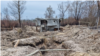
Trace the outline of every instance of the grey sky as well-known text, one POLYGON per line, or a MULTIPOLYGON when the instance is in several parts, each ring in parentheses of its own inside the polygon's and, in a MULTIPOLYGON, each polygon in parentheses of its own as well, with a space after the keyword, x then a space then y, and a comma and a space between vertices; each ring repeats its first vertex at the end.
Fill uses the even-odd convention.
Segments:
MULTIPOLYGON (((34 19, 38 17, 40 18, 44 18, 44 14, 46 10, 47 6, 48 8, 50 4, 51 6, 55 12, 54 18, 55 16, 59 16, 58 5, 59 4, 62 2, 66 2, 64 1, 27 1, 26 5, 26 9, 23 15, 23 18, 21 19, 26 19, 26 18, 30 19, 34 19)), ((13 2, 11 1, 1 1, 1 12, 3 15, 3 9, 6 7, 8 7, 7 4, 13 2)), ((66 17, 67 17, 67 16, 66 15, 66 17)))

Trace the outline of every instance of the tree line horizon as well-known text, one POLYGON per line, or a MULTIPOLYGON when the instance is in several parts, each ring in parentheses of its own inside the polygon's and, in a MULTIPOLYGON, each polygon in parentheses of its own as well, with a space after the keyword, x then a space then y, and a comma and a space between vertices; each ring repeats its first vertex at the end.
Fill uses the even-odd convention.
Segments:
MULTIPOLYGON (((71 23, 68 21, 73 21, 74 23, 74 24, 78 25, 79 24, 79 20, 81 20, 87 22, 92 22, 92 26, 93 25, 97 24, 95 23, 100 16, 100 1, 98 0, 96 1, 74 1, 70 3, 68 2, 70 1, 62 2, 59 4, 58 3, 58 8, 57 8, 59 12, 59 15, 58 13, 59 16, 54 16, 55 12, 56 13, 53 9, 51 5, 50 5, 47 7, 45 12, 44 13, 45 18, 51 19, 49 18, 56 18, 54 17, 61 19, 62 20, 62 24, 68 24, 68 22, 71 23), (69 15, 67 19, 64 17, 67 16, 66 13, 68 13, 68 16, 69 15)), ((17 22, 20 28, 22 24, 22 20, 21 20, 23 16, 24 11, 26 10, 26 6, 24 5, 28 2, 24 1, 21 1, 20 0, 16 1, 13 1, 7 5, 8 7, 9 8, 4 8, 3 12, 4 16, 1 21, 2 24, 0 25, 5 24, 3 20, 6 20, 6 22, 10 22, 8 21, 12 18, 9 16, 13 16, 13 18, 19 22, 17 22)), ((97 21, 99 22, 100 20, 97 21)))

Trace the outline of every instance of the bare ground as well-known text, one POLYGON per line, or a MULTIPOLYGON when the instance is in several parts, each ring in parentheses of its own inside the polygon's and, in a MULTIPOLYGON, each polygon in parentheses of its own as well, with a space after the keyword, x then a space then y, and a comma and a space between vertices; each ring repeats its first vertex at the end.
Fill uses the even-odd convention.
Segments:
POLYGON ((72 26, 68 25, 64 27, 62 27, 63 29, 63 31, 51 31, 43 32, 39 33, 41 32, 36 32, 35 27, 27 26, 23 29, 17 28, 13 29, 15 30, 7 31, 2 31, 1 34, 1 52, 2 56, 25 56, 37 50, 42 49, 71 49, 67 51, 46 51, 38 52, 35 54, 30 55, 33 56, 100 56, 100 34, 97 29, 90 29, 87 27, 81 25, 81 26, 74 25, 72 26), (19 41, 18 46, 14 47, 14 46, 19 39, 19 41))

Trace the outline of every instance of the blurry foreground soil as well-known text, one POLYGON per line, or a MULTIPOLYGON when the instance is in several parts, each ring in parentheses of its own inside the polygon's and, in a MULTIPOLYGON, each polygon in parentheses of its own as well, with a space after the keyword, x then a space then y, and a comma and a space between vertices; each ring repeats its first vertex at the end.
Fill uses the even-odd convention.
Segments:
POLYGON ((42 49, 69 49, 71 50, 63 51, 46 51, 38 52, 34 54, 30 55, 33 56, 100 56, 100 34, 97 29, 89 29, 88 27, 80 25, 81 26, 74 25, 72 26, 68 25, 64 27, 62 27, 63 29, 63 31, 52 31, 42 32, 38 32, 36 31, 34 26, 25 26, 24 28, 20 29, 21 28, 16 28, 10 31, 1 31, 1 55, 4 56, 25 56, 37 50, 42 49), (15 44, 18 43, 18 46, 15 44))

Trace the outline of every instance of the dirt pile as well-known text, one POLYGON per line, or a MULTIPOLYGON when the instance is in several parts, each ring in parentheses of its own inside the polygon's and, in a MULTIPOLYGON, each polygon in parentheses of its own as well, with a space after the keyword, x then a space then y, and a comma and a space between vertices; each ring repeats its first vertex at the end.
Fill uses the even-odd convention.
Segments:
POLYGON ((29 38, 19 39, 13 41, 13 45, 15 45, 18 40, 19 40, 18 46, 25 46, 29 45, 33 47, 36 47, 36 45, 41 44, 43 41, 44 40, 36 36, 33 36, 29 38))
POLYGON ((73 53, 72 53, 68 56, 100 56, 100 53, 85 53, 79 52, 75 52, 73 53))
MULTIPOLYGON (((38 49, 28 46, 24 46, 22 47, 10 48, 9 48, 5 50, 3 50, 1 51, 2 55, 3 56, 24 56, 38 49)), ((40 56, 39 52, 38 54, 34 55, 36 56, 40 56)))
POLYGON ((9 31, 2 31, 1 34, 1 46, 2 48, 0 49, 5 49, 11 47, 13 47, 13 44, 12 43, 14 40, 26 38, 37 35, 39 35, 33 31, 34 32, 30 31, 32 32, 29 31, 26 31, 24 28, 24 30, 20 28, 14 28, 13 30, 9 31))
POLYGON ((99 34, 98 30, 93 29, 89 29, 88 27, 79 26, 75 25, 72 26, 68 25, 64 27, 62 27, 63 29, 63 31, 51 31, 43 32, 39 33, 41 32, 36 32, 35 29, 35 27, 32 28, 31 26, 26 26, 26 28, 24 30, 20 29, 17 28, 11 31, 2 31, 1 34, 1 48, 2 48, 1 50, 2 56, 24 56, 36 51, 37 50, 53 49, 66 49, 66 52, 65 50, 59 51, 60 50, 56 51, 38 51, 37 53, 30 55, 33 56, 100 56, 100 46, 99 48, 100 44, 100 32, 99 34), (18 44, 15 49, 14 45, 15 46, 18 41, 18 44))

